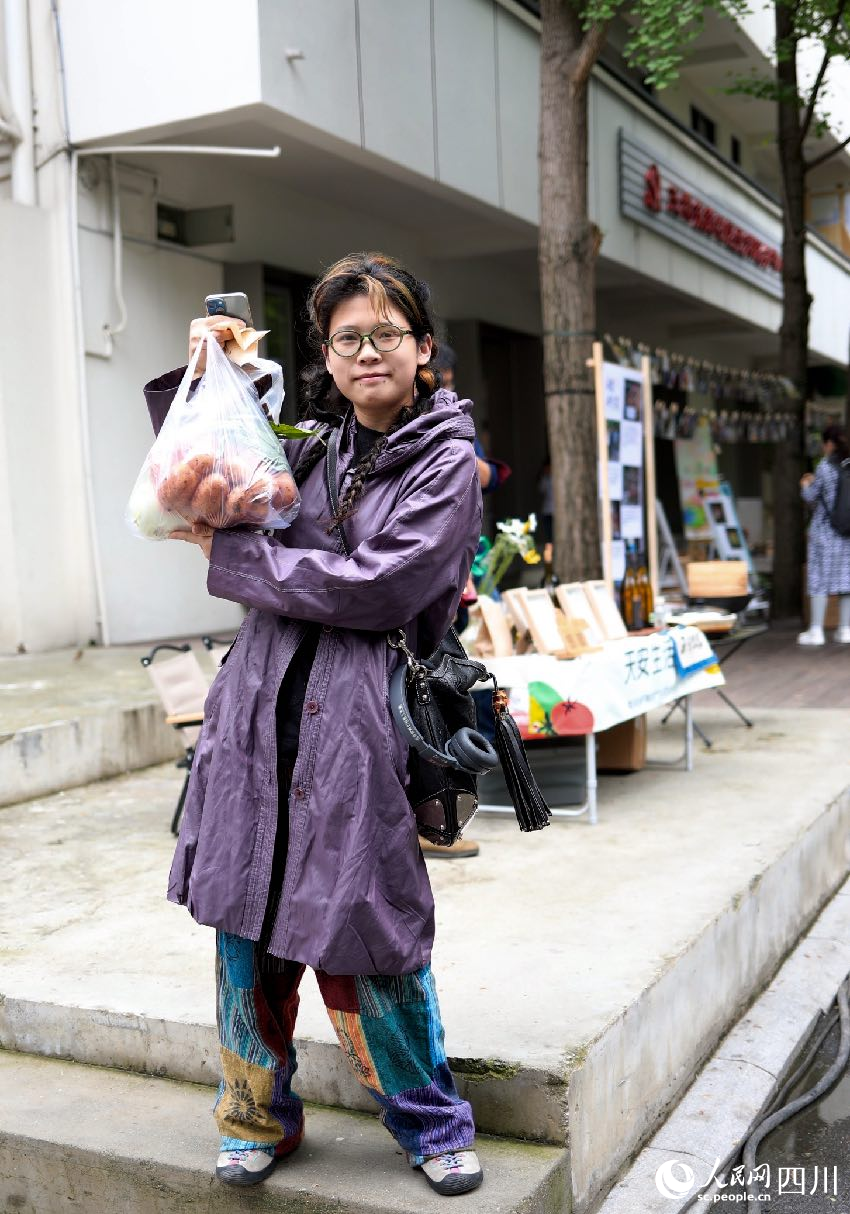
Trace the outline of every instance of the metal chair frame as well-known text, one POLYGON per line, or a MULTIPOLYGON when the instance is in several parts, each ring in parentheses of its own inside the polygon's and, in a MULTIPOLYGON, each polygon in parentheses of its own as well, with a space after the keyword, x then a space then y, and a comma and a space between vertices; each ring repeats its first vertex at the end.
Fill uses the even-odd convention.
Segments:
MULTIPOLYGON (((179 769, 185 770, 186 774, 171 822, 171 832, 175 837, 178 833, 189 785, 190 776, 195 754, 195 743, 188 744, 184 740, 184 754, 174 765, 179 769)), ((165 721, 179 732, 190 728, 196 729, 203 725, 204 716, 202 712, 166 714, 165 721)), ((147 654, 140 659, 141 665, 146 669, 151 666, 158 653, 166 651, 184 654, 192 652, 192 646, 188 642, 183 644, 165 643, 158 644, 147 654)), ((229 642, 206 636, 201 640, 209 652, 215 644, 229 644, 229 642)))

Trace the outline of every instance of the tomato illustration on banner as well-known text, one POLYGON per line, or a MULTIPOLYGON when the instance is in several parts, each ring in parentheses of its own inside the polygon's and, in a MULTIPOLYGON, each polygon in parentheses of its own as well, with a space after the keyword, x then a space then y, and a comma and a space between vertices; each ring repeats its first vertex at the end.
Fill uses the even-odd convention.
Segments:
POLYGON ((573 700, 566 700, 558 704, 553 710, 551 716, 553 726, 558 736, 583 736, 594 732, 594 717, 590 709, 585 705, 573 700))
POLYGON ((574 700, 564 700, 563 695, 545 682, 533 681, 528 684, 529 708, 529 736, 578 736, 593 732, 594 720, 592 712, 584 705, 574 700))

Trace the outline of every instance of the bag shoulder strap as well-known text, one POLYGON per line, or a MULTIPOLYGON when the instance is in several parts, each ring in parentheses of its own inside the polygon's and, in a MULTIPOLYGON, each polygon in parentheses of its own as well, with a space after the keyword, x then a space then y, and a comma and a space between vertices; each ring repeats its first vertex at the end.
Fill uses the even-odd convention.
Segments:
MULTIPOLYGON (((325 474, 327 489, 332 511, 334 517, 338 516, 340 505, 338 486, 338 459, 343 430, 347 422, 347 417, 340 425, 332 429, 327 441, 325 463, 325 474)), ((342 522, 337 522, 335 525, 345 556, 351 556, 351 550, 342 522)))

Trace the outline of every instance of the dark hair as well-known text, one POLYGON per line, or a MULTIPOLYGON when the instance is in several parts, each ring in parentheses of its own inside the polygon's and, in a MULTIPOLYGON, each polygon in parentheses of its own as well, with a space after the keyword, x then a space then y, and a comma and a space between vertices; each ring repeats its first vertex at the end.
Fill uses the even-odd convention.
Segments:
MULTIPOLYGON (((381 253, 356 253, 344 257, 329 268, 312 286, 307 303, 313 359, 301 374, 306 404, 301 420, 314 419, 335 426, 341 425, 349 403, 338 390, 325 364, 322 347, 329 334, 330 318, 335 308, 345 300, 362 295, 367 296, 376 314, 386 316, 392 305, 403 313, 417 343, 427 335, 432 337, 432 353, 427 366, 418 368, 414 383, 414 404, 402 408, 396 420, 351 471, 350 482, 340 501, 340 509, 328 529, 329 535, 336 524, 350 517, 390 434, 431 408, 431 399, 440 381, 434 365, 438 350, 434 337, 434 321, 429 307, 430 291, 426 283, 418 280, 395 260, 381 253)), ((296 479, 301 485, 324 453, 324 446, 317 442, 297 466, 296 479)))
POLYGON ((446 343, 441 343, 439 349, 431 359, 431 363, 437 371, 441 372, 447 370, 455 370, 457 363, 457 357, 453 348, 446 343))
POLYGON ((834 458, 839 462, 844 460, 850 458, 850 448, 846 431, 841 425, 835 424, 831 424, 824 428, 822 435, 823 443, 832 442, 835 447, 834 458))

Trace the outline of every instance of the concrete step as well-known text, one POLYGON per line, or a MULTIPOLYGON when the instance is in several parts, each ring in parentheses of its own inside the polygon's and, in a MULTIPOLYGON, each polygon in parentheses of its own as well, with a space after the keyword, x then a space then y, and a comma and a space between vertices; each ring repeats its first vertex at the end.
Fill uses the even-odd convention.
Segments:
MULTIPOLYGON (((0 658, 0 807, 160 763, 184 753, 176 732, 165 724, 162 706, 139 659, 151 646, 131 646, 106 649, 90 648, 0 658)), ((215 669, 202 646, 194 646, 201 667, 212 679, 215 669)))
MULTIPOLYGON (((600 824, 562 823, 525 837, 507 820, 491 818, 474 822, 482 854, 471 861, 428 861, 438 911, 434 964, 450 1061, 482 1131, 547 1142, 569 1150, 569 1182, 576 1211, 590 1208, 674 1104, 727 1029, 764 985, 847 873, 850 799, 842 766, 835 763, 850 725, 848 712, 759 711, 753 730, 745 730, 729 712, 699 709, 716 744, 691 773, 650 771, 601 781, 600 824)), ((0 852, 5 860, 0 891, 0 1046, 209 1083, 216 1079, 212 933, 163 900, 173 843, 167 829, 180 775, 166 766, 0 812, 0 852)), ((304 979, 297 1029, 300 1090, 321 1104, 361 1107, 366 1099, 344 1064, 311 974, 304 979)), ((656 755, 666 734, 655 727, 651 742, 656 755)))
MULTIPOLYGON (((247 1209, 295 1214, 415 1214, 444 1207, 444 1199, 432 1192, 422 1176, 412 1169, 376 1116, 308 1106, 306 1134, 303 1145, 263 1184, 248 1193, 219 1184, 213 1177, 217 1140, 209 1088, 0 1052, 0 1208, 18 1214, 63 1214, 70 1209, 92 1214, 216 1214, 247 1209)), ((565 1149, 481 1137, 476 1145, 486 1174, 482 1188, 464 1197, 465 1214, 568 1214, 565 1149)))

